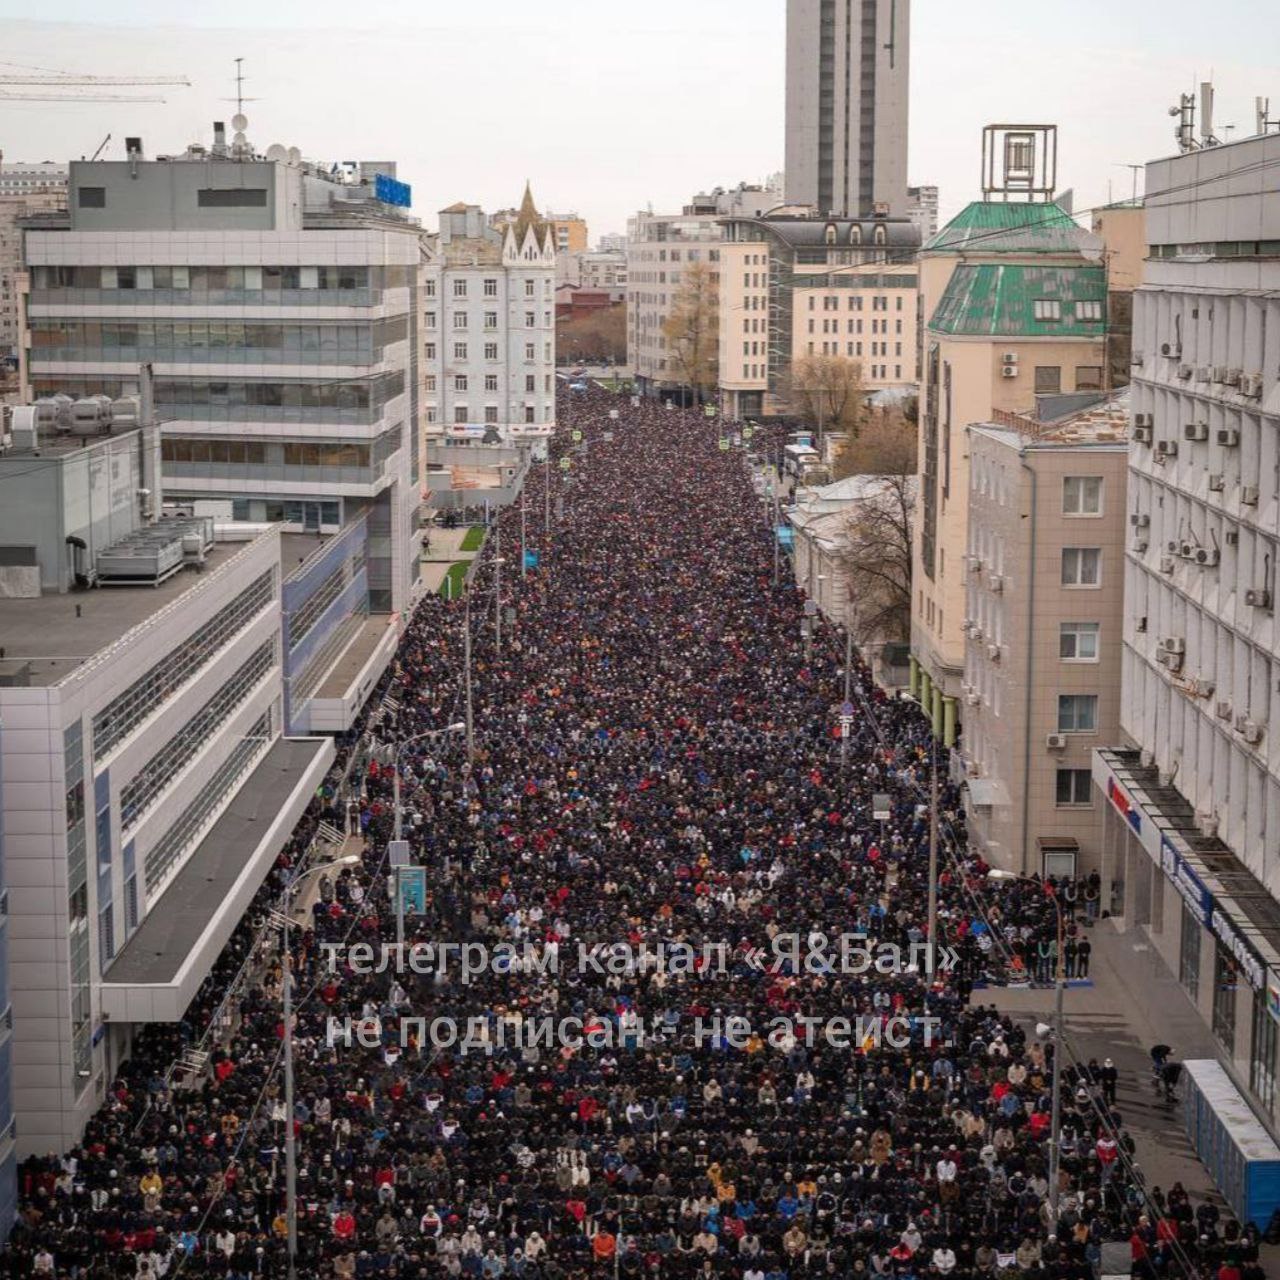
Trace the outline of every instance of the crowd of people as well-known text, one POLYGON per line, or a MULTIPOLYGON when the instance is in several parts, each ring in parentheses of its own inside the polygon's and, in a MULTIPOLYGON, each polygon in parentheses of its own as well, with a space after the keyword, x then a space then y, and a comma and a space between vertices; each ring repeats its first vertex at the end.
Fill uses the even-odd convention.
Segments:
POLYGON ((522 566, 518 507, 503 511, 502 599, 490 538, 465 601, 428 600, 414 617, 373 705, 391 708, 342 742, 342 760, 183 1024, 147 1030, 76 1150, 23 1164, 21 1218, 0 1264, 0 1276, 240 1279, 287 1275, 286 1131, 297 1138, 298 1276, 366 1280, 466 1277, 565 1280, 603 1276, 784 1280, 829 1277, 1086 1280, 1108 1241, 1127 1241, 1137 1275, 1259 1280, 1257 1238, 1185 1192, 1143 1187, 1109 1062, 1064 1062, 1057 1196, 1050 1196, 1051 1051, 989 1001, 1001 982, 1047 980, 1057 966, 1057 900, 1066 920, 1063 965, 1087 977, 1089 924, 1099 915, 1098 883, 993 883, 964 849, 960 796, 942 780, 938 939, 957 952, 954 966, 919 962, 927 931, 930 731, 914 702, 882 693, 859 666, 849 743, 840 751, 843 639, 819 620, 810 646, 800 641, 804 596, 773 571, 772 535, 741 449, 722 448, 715 420, 594 389, 564 394, 550 459, 529 472, 524 525, 537 565, 522 566), (339 780, 354 761, 365 847, 361 861, 337 869, 284 956, 253 938, 321 819, 345 813, 339 780), (408 946, 452 942, 516 956, 478 969, 358 964, 353 944, 389 944, 398 929, 388 884, 394 765, 373 739, 398 753, 406 839, 427 883, 403 922, 408 946), (205 1077, 188 1089, 165 1079, 174 1058, 228 1012, 205 1077), (283 983, 294 995, 295 1106, 287 1113, 281 1068, 283 983), (463 626, 471 625, 472 751, 464 734, 463 626), (843 965, 838 939, 862 934, 875 965, 843 965), (219 996, 248 958, 251 970, 228 1011, 219 996), (889 819, 872 818, 875 793, 891 796, 889 819), (583 1034, 530 1035, 547 1020, 583 1034), (585 964, 620 947, 626 962, 585 964))

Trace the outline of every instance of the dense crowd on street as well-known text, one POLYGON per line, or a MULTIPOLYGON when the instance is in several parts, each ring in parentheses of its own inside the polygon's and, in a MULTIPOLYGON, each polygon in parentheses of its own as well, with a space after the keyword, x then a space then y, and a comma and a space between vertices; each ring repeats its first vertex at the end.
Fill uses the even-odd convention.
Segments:
POLYGON ((1110 1061, 1063 1061, 1057 1221, 1050 1216, 1051 1049, 993 1003, 1005 982, 1050 982, 1058 964, 1059 908, 1066 976, 1089 976, 1091 926, 1104 908, 1098 882, 993 882, 964 848, 960 795, 941 778, 938 936, 959 958, 953 966, 907 964, 926 937, 931 733, 915 702, 879 691, 860 664, 851 676, 855 712, 842 751, 843 637, 818 619, 809 645, 801 637, 804 597, 775 566, 771 532, 742 449, 721 447, 716 422, 699 413, 590 390, 563 394, 552 455, 529 472, 524 525, 537 565, 523 570, 519 504, 502 511, 502 580, 489 537, 465 603, 431 598, 416 612, 362 731, 345 738, 335 770, 183 1024, 147 1029, 76 1150, 23 1164, 21 1213, 0 1276, 239 1279, 287 1275, 284 1150, 288 1124, 298 1140, 299 1276, 367 1280, 464 1277, 564 1280, 602 1276, 776 1280, 834 1277, 1087 1280, 1106 1241, 1125 1241, 1137 1276, 1260 1280, 1256 1236, 1184 1189, 1142 1185, 1110 1061), (536 963, 431 972, 356 965, 350 944, 391 942, 397 927, 387 882, 393 767, 372 740, 399 750, 406 833, 415 861, 428 867, 426 901, 405 920, 408 943, 509 944, 536 963), (256 937, 321 818, 345 819, 340 777, 352 766, 366 850, 303 909, 289 958, 256 937), (903 962, 849 973, 837 963, 753 963, 753 953, 795 935, 806 956, 851 933, 903 962), (228 1022, 198 1088, 175 1088, 164 1073, 213 1020, 228 1022), (287 1115, 281 1069, 283 982, 294 994, 295 1106, 287 1115), (462 627, 471 624, 474 752, 453 725, 465 719, 462 627), (521 1035, 547 1017, 595 1032, 593 1042, 521 1035), (681 944, 724 961, 676 968, 643 959, 681 944), (642 959, 620 966, 579 965, 578 955, 620 943, 642 959), (465 1043, 423 1038, 417 1029, 446 1017, 470 1032, 465 1043), (265 956, 223 1011, 220 996, 254 950, 265 956), (805 1032, 843 1019, 863 1028, 852 1040, 805 1032), (346 1018, 374 1031, 347 1043, 331 1033, 346 1018), (890 817, 872 818, 875 794, 890 796, 890 817))

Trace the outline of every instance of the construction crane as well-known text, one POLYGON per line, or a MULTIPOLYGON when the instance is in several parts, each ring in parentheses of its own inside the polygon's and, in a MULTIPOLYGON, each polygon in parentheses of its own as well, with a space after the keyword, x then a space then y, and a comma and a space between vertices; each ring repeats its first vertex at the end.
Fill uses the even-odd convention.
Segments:
POLYGON ((12 68, 16 70, 0 70, 0 101, 65 102, 165 102, 162 96, 108 93, 101 90, 117 87, 191 86, 188 78, 176 76, 160 76, 152 77, 87 75, 0 61, 0 68, 12 68))

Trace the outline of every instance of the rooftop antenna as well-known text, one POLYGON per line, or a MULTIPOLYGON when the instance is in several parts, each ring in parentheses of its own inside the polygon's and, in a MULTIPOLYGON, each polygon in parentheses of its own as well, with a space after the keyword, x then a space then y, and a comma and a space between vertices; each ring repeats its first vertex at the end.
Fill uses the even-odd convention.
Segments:
POLYGON ((243 72, 243 57, 236 57, 234 60, 236 67, 235 81, 236 85, 236 93, 234 99, 227 98, 223 101, 236 101, 236 115, 244 116, 243 107, 244 103, 257 101, 261 99, 250 97, 244 97, 243 90, 245 79, 243 72))
POLYGON ((1213 129, 1214 88, 1211 81, 1204 81, 1200 85, 1201 124, 1200 122, 1201 147, 1205 148, 1220 145, 1219 140, 1214 134, 1213 129))
POLYGON ((1180 152, 1185 153, 1199 148, 1194 136, 1195 99, 1194 94, 1180 94, 1179 103, 1168 108, 1168 115, 1178 118, 1178 123, 1175 127, 1175 138, 1180 152))
POLYGON ((1257 130, 1258 134, 1267 134, 1273 126, 1280 126, 1280 120, 1269 118, 1270 104, 1269 99, 1258 96, 1255 100, 1257 130))
POLYGON ((1145 167, 1143 164, 1123 163, 1116 166, 1128 168, 1131 172, 1132 176, 1132 181, 1131 202, 1135 204, 1138 203, 1137 191, 1138 175, 1145 167))

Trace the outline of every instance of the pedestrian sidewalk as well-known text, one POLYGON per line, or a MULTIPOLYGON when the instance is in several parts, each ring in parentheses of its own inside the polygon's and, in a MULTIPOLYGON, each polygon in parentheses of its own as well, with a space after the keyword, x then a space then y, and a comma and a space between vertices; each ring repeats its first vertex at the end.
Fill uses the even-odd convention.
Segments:
MULTIPOLYGON (((1148 1187, 1166 1190, 1179 1180, 1196 1201, 1207 1199, 1230 1212, 1192 1148, 1182 1126, 1180 1102, 1168 1105, 1159 1098, 1151 1082, 1149 1049, 1159 1042, 1172 1046, 1176 1060, 1218 1057, 1213 1039, 1176 978, 1165 967, 1154 949, 1136 932, 1120 933, 1110 920, 1100 920, 1089 933, 1093 946, 1089 987, 1068 987, 1064 993, 1065 1035, 1079 1062, 1112 1060, 1119 1072, 1117 1109, 1136 1146, 1136 1159, 1148 1187)), ((1052 1021, 1054 994, 1053 988, 974 991, 974 1003, 993 1002, 1026 1025, 1052 1021)), ((1271 1274, 1280 1263, 1280 1247, 1262 1246, 1262 1264, 1271 1274)))
POLYGON ((427 591, 433 593, 440 592, 452 566, 456 564, 469 564, 480 553, 476 550, 462 550, 462 544, 468 534, 469 526, 447 528, 430 525, 427 531, 431 545, 423 548, 420 566, 420 577, 427 591))

